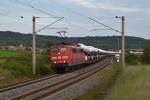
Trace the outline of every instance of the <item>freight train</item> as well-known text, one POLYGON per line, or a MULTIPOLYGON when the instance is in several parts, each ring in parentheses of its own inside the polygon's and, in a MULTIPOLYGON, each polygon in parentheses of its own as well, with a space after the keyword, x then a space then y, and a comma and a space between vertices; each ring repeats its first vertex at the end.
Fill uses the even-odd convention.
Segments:
POLYGON ((57 44, 59 45, 54 45, 50 47, 50 50, 49 54, 50 58, 50 62, 52 65, 52 69, 53 67, 54 71, 58 72, 60 71, 64 72, 64 71, 76 68, 78 65, 85 64, 90 64, 98 62, 107 57, 114 56, 115 56, 116 53, 115 52, 111 52, 96 48, 91 46, 87 46, 83 44, 79 44, 75 45, 71 44, 57 44))

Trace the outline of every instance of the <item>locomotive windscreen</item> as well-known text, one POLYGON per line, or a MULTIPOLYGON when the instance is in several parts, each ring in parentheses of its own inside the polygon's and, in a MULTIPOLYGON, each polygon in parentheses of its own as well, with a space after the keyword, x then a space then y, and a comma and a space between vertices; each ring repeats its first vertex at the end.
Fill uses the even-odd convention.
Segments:
POLYGON ((59 48, 55 48, 57 47, 53 48, 52 47, 51 52, 58 53, 59 52, 59 48))

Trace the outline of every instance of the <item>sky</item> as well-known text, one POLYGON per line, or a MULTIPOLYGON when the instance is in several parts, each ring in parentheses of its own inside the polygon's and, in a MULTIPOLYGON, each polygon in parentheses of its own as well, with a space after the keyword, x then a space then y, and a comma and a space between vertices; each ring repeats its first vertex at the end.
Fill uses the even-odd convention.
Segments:
POLYGON ((2 0, 0 3, 0 31, 12 31, 24 33, 31 33, 32 31, 32 16, 41 17, 36 19, 36 31, 37 31, 42 28, 49 24, 53 23, 63 17, 63 19, 54 24, 47 28, 37 33, 37 34, 46 35, 51 35, 58 36, 60 35, 56 32, 62 31, 66 31, 68 37, 72 37, 95 36, 109 36, 120 35, 120 33, 118 33, 103 26, 89 19, 90 18, 94 19, 115 29, 120 31, 121 29, 121 19, 116 19, 115 16, 125 16, 125 34, 129 36, 133 36, 140 37, 148 39, 150 39, 150 8, 149 3, 150 5, 150 0, 2 0))

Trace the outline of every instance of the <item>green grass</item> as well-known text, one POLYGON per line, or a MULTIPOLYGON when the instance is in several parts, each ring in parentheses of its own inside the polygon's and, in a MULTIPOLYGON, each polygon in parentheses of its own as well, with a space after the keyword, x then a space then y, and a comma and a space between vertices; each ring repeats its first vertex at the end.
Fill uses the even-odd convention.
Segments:
POLYGON ((18 81, 22 81, 22 80, 31 78, 40 76, 53 73, 49 60, 49 58, 48 54, 37 54, 36 65, 37 63, 36 70, 36 75, 33 75, 32 72, 32 56, 31 52, 27 52, 19 51, 20 52, 16 53, 16 56, 11 57, 13 56, 7 57, 9 56, 0 59, 0 87, 5 86, 5 85, 14 83, 18 81))
POLYGON ((12 75, 10 71, 2 69, 1 67, 0 70, 0 87, 3 85, 5 85, 15 79, 14 78, 12 75))
POLYGON ((96 86, 91 89, 87 91, 88 92, 76 98, 75 100, 95 100, 103 90, 107 89, 109 85, 111 85, 114 79, 118 73, 119 71, 120 73, 121 68, 119 66, 121 65, 115 62, 111 65, 113 66, 110 66, 104 69, 98 73, 100 82, 98 86, 96 86))
POLYGON ((24 76, 25 77, 22 77, 18 76, 20 77, 15 77, 10 70, 0 68, 0 88, 8 85, 11 84, 21 81, 28 79, 28 78, 24 76))
POLYGON ((0 50, 0 57, 9 57, 16 56, 16 52, 14 51, 4 50, 0 50))
POLYGON ((138 66, 131 66, 127 67, 124 71, 120 76, 110 94, 106 99, 107 100, 150 100, 150 65, 145 65, 145 66, 140 65, 138 66))

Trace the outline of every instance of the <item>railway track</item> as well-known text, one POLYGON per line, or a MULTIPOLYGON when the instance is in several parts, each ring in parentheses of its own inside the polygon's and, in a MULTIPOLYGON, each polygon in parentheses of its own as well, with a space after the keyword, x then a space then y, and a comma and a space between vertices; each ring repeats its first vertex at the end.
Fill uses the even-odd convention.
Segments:
POLYGON ((7 87, 3 87, 5 88, 0 89, 0 100, 5 100, 12 99, 10 98, 16 95, 18 95, 19 91, 21 94, 21 92, 25 92, 31 89, 33 85, 34 88, 36 83, 37 84, 41 82, 49 80, 55 77, 59 76, 59 74, 54 74, 56 75, 50 75, 38 78, 31 80, 29 80, 25 81, 10 85, 7 87), (27 89, 24 89, 25 88, 27 89))
MULTIPOLYGON (((72 85, 77 83, 82 80, 85 79, 98 72, 107 66, 109 64, 104 64, 102 67, 98 68, 97 69, 82 73, 72 78, 65 80, 62 81, 58 83, 53 85, 53 86, 48 87, 47 89, 49 89, 49 92, 46 93, 42 95, 37 96, 34 98, 31 99, 36 100, 40 100, 52 95, 53 94, 62 90, 72 85), (54 88, 55 87, 57 88, 54 88)), ((27 99, 32 97, 30 93, 30 96, 28 98, 24 98, 27 99)), ((45 91, 44 88, 43 90, 45 91)), ((35 91, 38 92, 40 91, 35 91)), ((15 100, 17 100, 16 98, 15 100)))
POLYGON ((3 100, 21 100, 19 99, 27 100, 31 99, 35 100, 44 98, 49 96, 61 90, 86 78, 87 78, 92 75, 96 73, 104 68, 109 64, 111 59, 109 58, 104 60, 100 63, 92 65, 92 67, 87 68, 79 70, 74 72, 61 75, 58 74, 41 78, 36 80, 26 82, 5 88, 0 90, 0 100, 2 99, 3 100))
POLYGON ((6 86, 1 89, 0 88, 0 93, 3 92, 17 88, 25 86, 31 84, 42 81, 55 77, 59 75, 60 74, 54 74, 56 75, 52 75, 44 76, 39 78, 31 79, 26 81, 20 82, 6 86))

